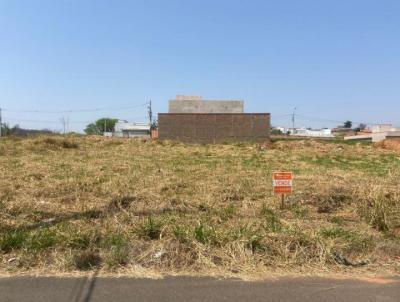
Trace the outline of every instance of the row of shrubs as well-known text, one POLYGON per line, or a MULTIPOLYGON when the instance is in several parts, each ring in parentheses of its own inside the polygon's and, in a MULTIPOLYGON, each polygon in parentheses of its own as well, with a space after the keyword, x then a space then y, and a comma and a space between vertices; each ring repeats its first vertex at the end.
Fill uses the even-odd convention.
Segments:
POLYGON ((47 148, 54 149, 75 149, 79 148, 79 144, 76 142, 72 140, 67 138, 51 137, 43 137, 45 138, 40 138, 33 141, 33 144, 37 147, 44 149, 49 149, 47 148))

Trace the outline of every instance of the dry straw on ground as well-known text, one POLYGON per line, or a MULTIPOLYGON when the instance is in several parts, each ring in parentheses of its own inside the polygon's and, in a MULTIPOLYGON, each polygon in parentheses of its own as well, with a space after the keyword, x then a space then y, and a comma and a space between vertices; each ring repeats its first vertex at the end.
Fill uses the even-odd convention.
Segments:
POLYGON ((400 256, 400 155, 397 151, 367 144, 347 144, 334 142, 298 141, 279 141, 271 144, 265 149, 256 144, 195 145, 134 139, 130 140, 72 136, 66 138, 54 136, 23 139, 8 138, 0 140, 0 270, 4 273, 17 273, 33 271, 66 273, 81 270, 100 270, 106 273, 129 273, 146 270, 171 274, 207 274, 256 276, 268 272, 305 272, 398 273, 400 256), (295 174, 295 192, 287 200, 287 208, 279 210, 279 198, 272 195, 271 173, 276 170, 292 170, 295 174))

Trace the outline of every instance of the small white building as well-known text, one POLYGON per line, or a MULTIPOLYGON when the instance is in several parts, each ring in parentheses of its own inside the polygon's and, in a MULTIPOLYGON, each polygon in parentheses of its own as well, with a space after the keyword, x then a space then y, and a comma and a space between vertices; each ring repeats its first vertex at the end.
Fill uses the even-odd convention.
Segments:
POLYGON ((303 128, 298 128, 300 129, 295 129, 294 134, 290 134, 295 136, 310 137, 314 137, 331 138, 335 136, 332 133, 331 129, 321 129, 315 130, 303 128))
POLYGON ((151 129, 150 124, 146 123, 131 123, 127 121, 123 120, 120 120, 115 124, 114 131, 112 134, 113 137, 128 137, 126 138, 135 137, 150 137, 151 129))
POLYGON ((370 128, 371 132, 374 133, 378 133, 390 131, 396 131, 400 130, 395 128, 390 124, 379 124, 377 125, 372 125, 370 128))
POLYGON ((287 133, 287 129, 284 127, 273 127, 272 130, 279 131, 283 134, 286 134, 287 133))

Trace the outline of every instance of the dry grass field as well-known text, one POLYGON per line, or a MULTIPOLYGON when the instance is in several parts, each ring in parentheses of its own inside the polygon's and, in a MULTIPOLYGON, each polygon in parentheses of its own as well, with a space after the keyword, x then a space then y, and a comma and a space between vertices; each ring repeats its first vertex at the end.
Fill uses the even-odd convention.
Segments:
POLYGON ((234 276, 260 276, 271 273, 303 273, 400 274, 400 151, 385 149, 385 145, 353 144, 307 140, 273 142, 263 149, 258 144, 188 145, 171 142, 113 139, 73 136, 65 137, 50 136, 23 139, 9 138, 0 140, 0 274, 15 274, 27 272, 54 273, 70 273, 88 270, 117 274, 159 273, 164 274, 193 274, 234 276), (284 209, 279 208, 280 199, 272 194, 272 171, 289 170, 295 173, 295 188, 284 209))

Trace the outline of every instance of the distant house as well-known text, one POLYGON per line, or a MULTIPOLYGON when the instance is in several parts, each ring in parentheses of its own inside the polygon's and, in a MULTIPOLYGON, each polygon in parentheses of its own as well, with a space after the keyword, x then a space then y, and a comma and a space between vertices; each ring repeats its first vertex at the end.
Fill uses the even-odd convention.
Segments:
POLYGON ((127 121, 123 120, 119 120, 115 125, 114 130, 115 131, 110 134, 111 133, 105 133, 105 136, 122 137, 130 138, 131 137, 150 137, 151 132, 149 123, 131 123, 127 121))
POLYGON ((370 126, 369 132, 362 132, 357 135, 348 136, 344 137, 344 140, 354 140, 363 141, 380 142, 387 139, 396 139, 396 140, 400 139, 400 128, 396 128, 389 124, 382 124, 378 125, 375 125, 371 127, 370 126))
POLYGON ((395 128, 390 124, 377 124, 379 125, 374 125, 370 127, 370 131, 373 133, 385 132, 392 131, 399 131, 400 129, 395 128))
POLYGON ((285 134, 289 131, 284 127, 275 127, 271 130, 275 131, 275 133, 279 133, 280 132, 281 134, 285 134))
POLYGON ((323 129, 313 130, 312 129, 300 128, 301 129, 296 129, 293 135, 297 136, 308 137, 314 137, 329 138, 333 138, 334 136, 332 133, 331 129, 326 129, 328 128, 323 129))
POLYGON ((333 135, 337 137, 342 137, 354 135, 356 132, 355 130, 351 128, 347 128, 343 126, 338 126, 338 127, 331 129, 333 135))

